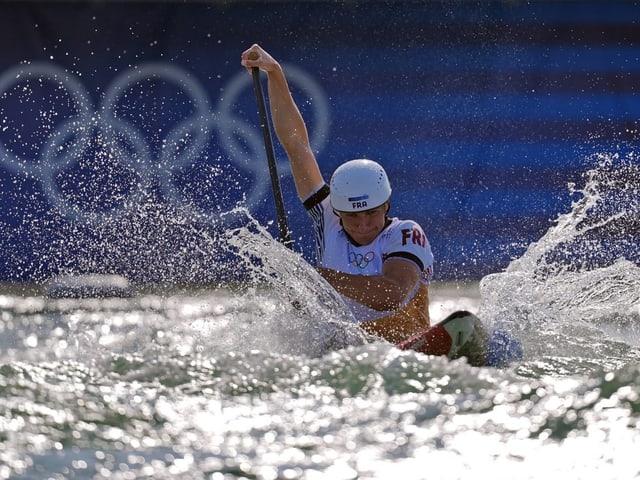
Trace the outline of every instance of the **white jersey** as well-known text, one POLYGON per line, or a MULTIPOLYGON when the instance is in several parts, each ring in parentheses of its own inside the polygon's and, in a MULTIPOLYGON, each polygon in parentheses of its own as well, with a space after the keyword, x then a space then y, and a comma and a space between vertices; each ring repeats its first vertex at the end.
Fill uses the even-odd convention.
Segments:
MULTIPOLYGON (((318 262, 320 266, 355 275, 380 275, 385 261, 389 259, 400 259, 414 263, 421 273, 421 283, 429 284, 433 271, 433 257, 428 240, 421 227, 414 221, 395 218, 388 219, 386 226, 372 243, 365 245, 356 245, 348 236, 342 227, 339 216, 332 210, 329 199, 329 187, 324 185, 303 203, 314 222, 315 230, 318 262)), ((360 304, 349 298, 343 297, 345 301, 359 321, 371 320, 387 316, 393 312, 376 311, 360 304)), ((407 299, 408 303, 416 292, 412 292, 407 299)))

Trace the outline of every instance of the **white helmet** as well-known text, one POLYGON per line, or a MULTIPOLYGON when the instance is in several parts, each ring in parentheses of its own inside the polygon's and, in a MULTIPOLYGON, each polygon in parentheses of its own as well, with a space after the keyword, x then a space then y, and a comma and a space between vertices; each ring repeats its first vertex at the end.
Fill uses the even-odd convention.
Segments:
POLYGON ((381 165, 374 161, 366 159, 356 159, 347 162, 339 166, 335 171, 330 182, 330 201, 333 208, 338 211, 345 212, 356 212, 368 210, 378 207, 388 201, 391 195, 391 188, 385 171, 381 165))

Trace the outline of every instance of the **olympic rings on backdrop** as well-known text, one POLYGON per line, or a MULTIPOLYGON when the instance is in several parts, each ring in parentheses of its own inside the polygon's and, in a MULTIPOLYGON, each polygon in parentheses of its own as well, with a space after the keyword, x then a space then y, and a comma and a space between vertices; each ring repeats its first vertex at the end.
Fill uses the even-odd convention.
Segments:
MULTIPOLYGON (((225 222, 224 212, 234 209, 235 205, 217 205, 215 209, 204 210, 188 201, 183 187, 176 180, 181 169, 196 165, 205 166, 209 163, 208 152, 213 142, 222 151, 221 158, 251 178, 251 185, 243 185, 247 207, 257 205, 268 193, 270 184, 264 159, 264 147, 257 117, 255 123, 246 122, 237 111, 238 99, 246 95, 253 99, 251 77, 242 69, 221 88, 222 95, 215 110, 210 107, 208 92, 193 74, 170 63, 145 63, 121 72, 104 91, 100 105, 96 109, 80 77, 69 73, 55 63, 35 62, 9 68, 0 75, 0 102, 15 97, 22 103, 21 95, 37 96, 28 88, 29 82, 48 84, 57 91, 53 101, 61 102, 60 108, 70 112, 63 120, 39 126, 39 132, 19 130, 29 128, 17 121, 16 138, 41 137, 34 154, 16 153, 0 130, 0 165, 13 174, 38 179, 49 203, 71 221, 88 222, 123 214, 132 203, 140 202, 154 185, 158 187, 164 201, 183 209, 188 203, 198 215, 215 216, 225 222), (137 115, 125 114, 135 88, 142 90, 145 82, 161 82, 171 85, 181 96, 179 102, 189 112, 169 126, 150 133, 137 115), (98 208, 89 202, 77 201, 64 187, 77 188, 69 174, 71 168, 82 169, 83 180, 89 185, 86 194, 109 199, 98 208), (112 171, 99 172, 106 167, 116 169, 127 178, 129 185, 109 185, 112 171), (154 149, 153 138, 161 146, 154 149)), ((301 90, 308 99, 304 106, 309 106, 313 117, 311 139, 315 149, 321 150, 326 141, 330 121, 327 95, 309 75, 295 66, 286 66, 290 84, 301 90)), ((46 112, 52 98, 30 98, 32 112, 46 112)), ((285 158, 277 163, 281 174, 291 173, 285 158)), ((154 102, 162 104, 173 100, 158 97, 154 102)), ((153 91, 146 88, 145 95, 152 95, 153 91)))

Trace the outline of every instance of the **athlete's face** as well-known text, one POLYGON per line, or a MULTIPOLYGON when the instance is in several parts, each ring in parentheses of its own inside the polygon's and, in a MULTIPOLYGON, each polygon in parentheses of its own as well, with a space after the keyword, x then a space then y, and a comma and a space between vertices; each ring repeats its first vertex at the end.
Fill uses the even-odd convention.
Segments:
POLYGON ((384 228, 389 207, 388 202, 376 208, 360 212, 338 212, 342 221, 342 225, 344 229, 354 241, 361 245, 366 245, 372 242, 384 228))

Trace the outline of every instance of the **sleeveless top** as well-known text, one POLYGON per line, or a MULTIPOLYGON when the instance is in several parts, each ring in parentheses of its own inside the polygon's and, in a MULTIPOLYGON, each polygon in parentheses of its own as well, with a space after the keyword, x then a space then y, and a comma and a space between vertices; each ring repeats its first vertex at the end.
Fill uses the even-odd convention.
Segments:
POLYGON ((318 264, 322 266, 346 273, 360 275, 381 275, 384 262, 388 259, 399 259, 414 263, 421 273, 421 280, 415 289, 408 297, 401 309, 390 311, 377 311, 343 296, 345 301, 362 327, 371 333, 378 334, 391 341, 399 341, 429 326, 428 301, 428 292, 427 287, 433 274, 433 257, 428 240, 421 227, 415 221, 390 218, 381 233, 368 245, 357 245, 352 242, 342 227, 339 216, 332 209, 329 199, 329 186, 323 183, 303 203, 314 223, 318 264))

